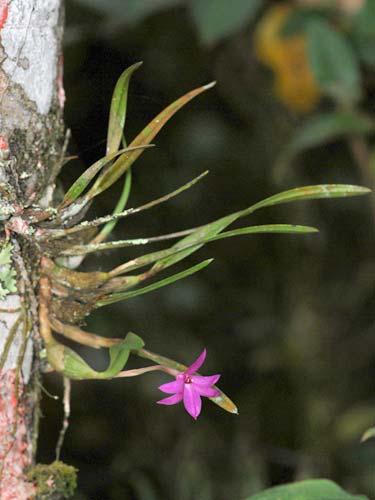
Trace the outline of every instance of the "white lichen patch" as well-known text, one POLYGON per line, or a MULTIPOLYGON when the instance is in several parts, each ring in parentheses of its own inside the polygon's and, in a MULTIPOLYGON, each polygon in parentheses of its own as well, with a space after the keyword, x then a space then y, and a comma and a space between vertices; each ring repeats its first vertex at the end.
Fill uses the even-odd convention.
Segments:
POLYGON ((24 180, 30 177, 32 175, 29 173, 24 171, 24 172, 21 173, 19 177, 22 180, 24 180))
POLYGON ((15 257, 14 246, 17 251, 17 244, 5 243, 0 249, 0 371, 22 368, 22 374, 24 383, 28 383, 30 376, 33 357, 33 341, 30 332, 30 321, 28 318, 28 309, 23 308, 16 280, 17 273, 14 267, 14 261, 15 257))
POLYGON ((12 262, 11 258, 12 246, 11 244, 5 244, 0 250, 0 300, 4 299, 9 294, 17 292, 16 279, 16 271, 12 267, 12 262))
POLYGON ((13 0, 9 5, 8 17, 3 28, 0 33, 1 39, 5 54, 5 59, 2 64, 2 68, 13 82, 20 84, 29 99, 36 103, 38 111, 42 114, 47 114, 50 108, 55 87, 58 50, 56 28, 58 21, 60 0, 13 0))
POLYGON ((26 330, 25 319, 22 315, 20 295, 12 294, 1 300, 0 301, 0 353, 7 353, 2 362, 3 362, 2 371, 5 372, 11 369, 17 369, 22 363, 22 374, 24 383, 28 383, 30 378, 33 355, 33 347, 32 336, 26 337, 28 332, 26 330), (22 360, 19 356, 23 353, 22 360))

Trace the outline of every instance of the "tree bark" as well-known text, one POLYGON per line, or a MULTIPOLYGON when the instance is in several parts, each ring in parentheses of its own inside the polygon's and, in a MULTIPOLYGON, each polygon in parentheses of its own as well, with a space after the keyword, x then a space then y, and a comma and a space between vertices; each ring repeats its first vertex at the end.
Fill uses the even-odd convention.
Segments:
POLYGON ((0 265, 0 284, 4 290, 0 302, 0 500, 33 498, 35 494, 33 484, 27 481, 25 471, 34 462, 38 424, 38 409, 40 388, 39 379, 40 365, 39 361, 40 339, 38 328, 38 307, 37 290, 40 256, 38 248, 32 237, 33 229, 21 218, 25 209, 50 206, 62 153, 63 133, 62 115, 64 100, 62 81, 62 67, 61 46, 63 27, 63 11, 62 0, 0 0, 0 231, 0 246, 11 248, 12 256, 10 266, 0 265), (13 289, 7 290, 4 275, 12 271, 16 277, 16 294, 13 289))

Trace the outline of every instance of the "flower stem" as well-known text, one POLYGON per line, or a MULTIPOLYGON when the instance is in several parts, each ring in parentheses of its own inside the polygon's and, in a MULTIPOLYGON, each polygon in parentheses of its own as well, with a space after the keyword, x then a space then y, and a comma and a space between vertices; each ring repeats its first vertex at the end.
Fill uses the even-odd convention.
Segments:
POLYGON ((160 355, 144 349, 138 349, 140 350, 134 351, 134 355, 135 354, 141 357, 152 361, 158 364, 163 366, 164 368, 168 367, 168 368, 173 370, 177 373, 187 370, 187 366, 160 355))
POLYGON ((175 370, 172 370, 164 366, 158 365, 154 365, 146 367, 137 369, 127 370, 121 372, 117 374, 114 378, 118 378, 133 377, 141 375, 148 372, 157 371, 163 371, 174 376, 176 375, 175 370))

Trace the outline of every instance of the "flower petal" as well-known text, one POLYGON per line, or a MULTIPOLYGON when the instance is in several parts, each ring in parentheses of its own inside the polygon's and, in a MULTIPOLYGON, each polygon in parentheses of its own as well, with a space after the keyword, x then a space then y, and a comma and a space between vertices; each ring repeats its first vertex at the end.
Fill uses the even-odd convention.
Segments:
POLYGON ((216 375, 206 376, 195 375, 191 376, 192 383, 201 386, 211 386, 217 383, 218 379, 219 380, 221 375, 217 374, 216 375))
POLYGON ((167 383, 163 384, 159 386, 159 390, 168 394, 173 394, 178 393, 183 391, 183 380, 179 379, 175 379, 177 380, 167 383))
POLYGON ((216 397, 220 395, 220 391, 218 389, 211 387, 196 385, 195 384, 195 389, 198 394, 202 396, 209 397, 216 397))
POLYGON ((206 356, 206 350, 205 348, 202 352, 194 362, 190 365, 186 371, 187 374, 192 374, 198 371, 199 369, 203 364, 205 360, 206 356))
POLYGON ((195 419, 197 419, 201 411, 201 406, 202 406, 200 394, 194 388, 193 384, 185 384, 184 392, 183 397, 184 406, 187 412, 195 419))
POLYGON ((183 393, 179 393, 165 398, 161 400, 157 401, 157 404, 169 405, 173 405, 179 403, 183 398, 183 393))

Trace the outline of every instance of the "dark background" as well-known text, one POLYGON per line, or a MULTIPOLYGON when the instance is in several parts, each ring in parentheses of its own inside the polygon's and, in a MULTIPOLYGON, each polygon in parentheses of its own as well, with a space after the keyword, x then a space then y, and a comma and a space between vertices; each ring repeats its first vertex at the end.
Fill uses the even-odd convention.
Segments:
MULTIPOLYGON (((79 486, 75 499, 224 500, 243 498, 273 484, 311 477, 330 477, 349 490, 375 496, 375 441, 359 444, 360 435, 375 422, 374 242, 373 220, 368 198, 303 202, 261 211, 243 223, 292 223, 319 226, 320 233, 312 235, 255 235, 211 244, 189 259, 191 264, 215 256, 215 262, 199 274, 156 292, 100 310, 89 318, 87 329, 102 335, 121 336, 132 330, 144 338, 149 349, 188 364, 207 346, 208 356, 203 373, 222 373, 220 386, 239 405, 240 416, 228 415, 205 399, 201 417, 195 423, 181 405, 165 407, 154 404, 162 395, 156 388, 169 378, 157 373, 130 380, 73 382, 72 413, 61 459, 79 469, 79 486)), ((133 169, 133 187, 129 206, 136 206, 170 191, 209 168, 210 174, 203 182, 167 204, 117 224, 114 238, 152 236, 204 223, 251 204, 274 193, 297 186, 329 182, 363 184, 345 141, 338 141, 302 154, 277 183, 273 174, 275 162, 284 144, 304 119, 282 105, 274 95, 271 72, 257 61, 253 48, 253 33, 258 17, 246 23, 229 36, 209 45, 202 41, 190 11, 177 0, 152 10, 150 2, 88 1, 69 0, 66 5, 65 69, 66 123, 73 133, 69 152, 81 158, 66 165, 61 178, 65 188, 87 167, 104 154, 109 105, 115 81, 126 67, 141 59, 145 64, 132 78, 125 135, 131 140, 151 118, 180 95, 215 78, 218 85, 189 104, 158 135, 155 148, 144 153, 133 169)), ((52 462, 62 415, 62 404, 44 396, 39 461, 52 462)), ((126 249, 88 258, 85 269, 108 269, 136 253, 126 249)), ((122 184, 98 198, 96 213, 110 213, 122 184)), ((84 355, 97 369, 106 366, 106 353, 85 351, 84 355)), ((61 377, 48 375, 44 384, 50 392, 61 393, 61 377)), ((135 359, 129 364, 141 366, 135 359)))

